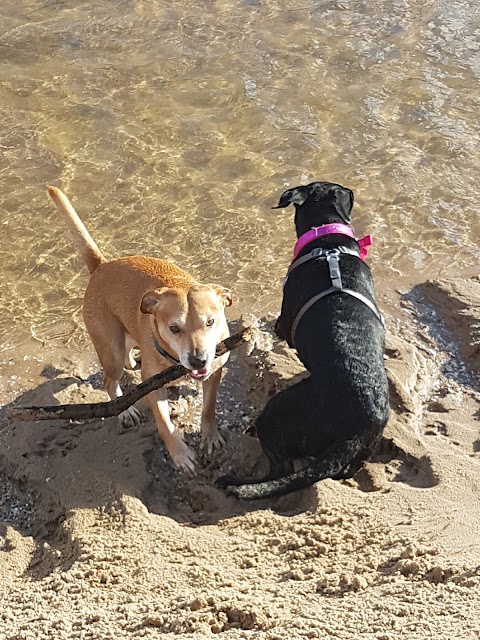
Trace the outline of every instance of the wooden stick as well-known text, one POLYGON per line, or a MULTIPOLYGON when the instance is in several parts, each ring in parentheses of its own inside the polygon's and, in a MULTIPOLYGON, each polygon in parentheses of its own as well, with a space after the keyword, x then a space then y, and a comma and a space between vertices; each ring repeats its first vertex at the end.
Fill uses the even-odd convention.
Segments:
MULTIPOLYGON (((117 415, 132 405, 147 394, 162 387, 166 384, 188 374, 189 370, 179 364, 170 367, 160 373, 149 378, 124 395, 112 401, 74 405, 56 405, 40 407, 23 407, 13 408, 8 411, 8 417, 20 421, 59 420, 88 420, 96 418, 106 418, 117 415)), ((229 337, 217 345, 216 356, 219 357, 243 344, 255 341, 256 331, 255 327, 247 327, 240 332, 229 337)))

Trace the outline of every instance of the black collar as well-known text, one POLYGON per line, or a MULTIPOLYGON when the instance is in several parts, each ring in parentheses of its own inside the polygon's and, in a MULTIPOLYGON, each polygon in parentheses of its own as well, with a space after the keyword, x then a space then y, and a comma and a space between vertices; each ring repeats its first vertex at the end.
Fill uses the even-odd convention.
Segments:
POLYGON ((180 361, 166 352, 160 345, 154 334, 153 337, 153 342, 156 349, 158 353, 171 362, 176 365, 180 364, 180 361))

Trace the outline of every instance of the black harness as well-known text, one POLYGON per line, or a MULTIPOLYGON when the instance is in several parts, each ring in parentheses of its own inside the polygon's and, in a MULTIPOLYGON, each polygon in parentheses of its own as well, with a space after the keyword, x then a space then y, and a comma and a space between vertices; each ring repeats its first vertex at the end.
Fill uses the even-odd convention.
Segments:
POLYGON ((341 276, 339 261, 340 254, 348 254, 360 259, 358 252, 343 246, 331 249, 316 248, 306 255, 299 258, 292 263, 289 268, 284 283, 284 287, 292 271, 301 265, 311 260, 327 261, 331 283, 330 287, 309 299, 300 309, 295 316, 292 326, 290 336, 292 345, 295 345, 295 335, 299 323, 307 311, 320 300, 326 296, 335 293, 344 293, 356 298, 365 304, 374 314, 380 322, 384 325, 384 318, 375 303, 362 294, 358 292, 343 287, 341 276))

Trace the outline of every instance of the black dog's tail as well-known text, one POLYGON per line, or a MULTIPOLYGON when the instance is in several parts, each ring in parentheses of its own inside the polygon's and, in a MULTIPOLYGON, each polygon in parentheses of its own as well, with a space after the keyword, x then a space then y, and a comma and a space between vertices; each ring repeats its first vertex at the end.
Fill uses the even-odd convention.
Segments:
POLYGON ((300 471, 278 479, 269 480, 253 484, 245 484, 237 486, 230 485, 225 488, 228 493, 245 500, 255 500, 279 496, 310 486, 321 480, 328 478, 340 478, 351 468, 353 463, 360 460, 362 451, 369 452, 373 443, 369 442, 370 446, 366 446, 365 437, 356 436, 346 441, 336 441, 322 456, 300 471))

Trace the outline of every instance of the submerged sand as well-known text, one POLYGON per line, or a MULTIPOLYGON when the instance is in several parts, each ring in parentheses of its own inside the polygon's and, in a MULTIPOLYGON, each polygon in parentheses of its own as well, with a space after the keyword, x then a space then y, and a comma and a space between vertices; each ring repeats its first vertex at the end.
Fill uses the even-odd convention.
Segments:
MULTIPOLYGON (((347 481, 323 481, 312 488, 271 501, 244 505, 213 487, 214 478, 230 470, 261 475, 266 465, 256 439, 245 433, 268 396, 304 372, 293 352, 273 337, 270 319, 261 322, 264 333, 251 357, 239 351, 232 354, 220 396, 220 422, 227 445, 210 458, 199 451, 198 422, 200 389, 184 381, 172 393, 175 420, 186 427, 188 439, 199 453, 199 472, 193 478, 177 471, 164 452, 149 414, 139 429, 120 430, 115 418, 76 425, 63 422, 13 423, 2 410, 0 454, 0 637, 9 640, 139 638, 202 638, 221 633, 227 638, 284 639, 299 638, 392 639, 480 638, 480 470, 479 395, 480 354, 480 280, 476 278, 427 283, 383 301, 387 308, 387 364, 391 386, 392 416, 378 451, 355 477, 347 481)), ((11 361, 14 371, 28 367, 29 388, 12 403, 19 405, 104 401, 95 361, 75 353, 51 356, 47 350, 35 359, 11 361)))

